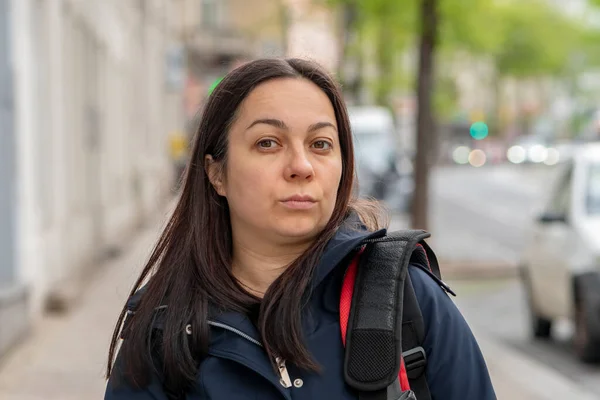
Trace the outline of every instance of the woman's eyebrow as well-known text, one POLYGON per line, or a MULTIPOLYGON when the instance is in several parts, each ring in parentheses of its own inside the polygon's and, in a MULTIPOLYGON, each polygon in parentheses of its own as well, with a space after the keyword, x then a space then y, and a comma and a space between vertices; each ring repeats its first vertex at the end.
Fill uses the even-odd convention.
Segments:
MULTIPOLYGON (((247 130, 258 124, 264 124, 273 126, 279 129, 285 130, 289 130, 289 128, 282 120, 271 118, 266 118, 262 119, 258 119, 252 122, 246 129, 247 130)), ((336 127, 333 123, 329 122, 319 122, 309 126, 308 132, 312 132, 328 127, 330 127, 337 131, 336 127)))
POLYGON ((258 119, 252 122, 246 129, 247 130, 258 124, 265 124, 270 125, 283 130, 287 130, 289 129, 287 125, 281 120, 277 119, 268 118, 264 119, 258 119))
POLYGON ((309 126, 308 131, 309 132, 313 132, 319 130, 323 128, 330 127, 337 131, 337 129, 335 125, 329 122, 319 122, 309 126))

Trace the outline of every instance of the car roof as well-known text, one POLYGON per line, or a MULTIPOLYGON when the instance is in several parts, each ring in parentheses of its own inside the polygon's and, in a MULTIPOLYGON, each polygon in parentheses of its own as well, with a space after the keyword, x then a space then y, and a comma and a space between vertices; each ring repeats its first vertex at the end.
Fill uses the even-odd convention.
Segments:
POLYGON ((600 163, 600 142, 596 142, 592 143, 588 143, 583 145, 578 149, 577 154, 575 160, 580 159, 586 162, 596 163, 596 162, 600 163))
POLYGON ((366 115, 371 116, 375 115, 382 116, 389 116, 391 111, 387 108, 380 106, 351 106, 347 108, 350 115, 357 116, 362 116, 366 115))
POLYGON ((351 124, 353 130, 368 131, 372 132, 383 131, 393 129, 394 125, 393 115, 388 108, 376 106, 357 106, 348 108, 349 116, 351 124))

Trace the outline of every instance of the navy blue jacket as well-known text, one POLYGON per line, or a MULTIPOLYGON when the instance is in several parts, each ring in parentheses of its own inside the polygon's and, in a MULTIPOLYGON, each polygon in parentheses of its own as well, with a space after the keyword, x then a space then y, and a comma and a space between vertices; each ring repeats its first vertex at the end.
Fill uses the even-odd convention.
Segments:
MULTIPOLYGON (((343 372, 344 349, 341 340, 339 318, 339 298, 344 272, 348 265, 341 262, 363 239, 384 235, 385 231, 369 232, 341 228, 329 243, 313 278, 314 291, 310 302, 310 317, 305 318, 304 329, 306 344, 321 368, 321 373, 308 373, 299 370, 292 365, 287 365, 291 381, 301 379, 301 385, 284 388, 279 382, 279 377, 274 371, 260 343, 260 336, 252 322, 245 315, 230 313, 211 316, 211 340, 208 357, 201 363, 195 386, 187 395, 187 400, 284 400, 357 400, 357 395, 344 383, 343 372)), ((492 400, 496 398, 486 365, 477 343, 464 319, 452 301, 434 280, 417 267, 409 267, 409 272, 424 319, 426 334, 424 345, 428 360, 426 375, 433 400, 492 400)), ((134 390, 128 387, 113 385, 113 381, 121 381, 117 357, 117 364, 107 386, 105 400, 167 400, 157 377, 151 385, 143 390, 134 390)), ((135 308, 135 301, 129 301, 130 308, 135 308)))

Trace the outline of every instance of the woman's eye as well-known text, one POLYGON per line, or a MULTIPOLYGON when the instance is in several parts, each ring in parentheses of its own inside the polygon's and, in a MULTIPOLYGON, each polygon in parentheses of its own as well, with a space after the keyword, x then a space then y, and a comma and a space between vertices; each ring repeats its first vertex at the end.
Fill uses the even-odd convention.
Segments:
POLYGON ((332 148, 332 144, 327 141, 324 140, 320 140, 315 142, 314 141, 313 146, 316 148, 320 150, 328 150, 332 148))
POLYGON ((277 144, 275 140, 269 139, 265 139, 267 140, 262 140, 258 142, 258 146, 261 148, 266 149, 274 148, 277 144))

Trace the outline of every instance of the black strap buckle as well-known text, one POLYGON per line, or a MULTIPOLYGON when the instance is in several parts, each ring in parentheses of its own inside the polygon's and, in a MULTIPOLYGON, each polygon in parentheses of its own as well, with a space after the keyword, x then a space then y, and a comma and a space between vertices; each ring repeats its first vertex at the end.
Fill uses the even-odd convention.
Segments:
POLYGON ((398 400, 417 400, 415 393, 411 390, 404 392, 398 400))
POLYGON ((406 368, 407 374, 409 379, 416 379, 420 377, 425 371, 427 363, 427 359, 425 350, 421 347, 416 347, 403 352, 402 355, 406 368))

